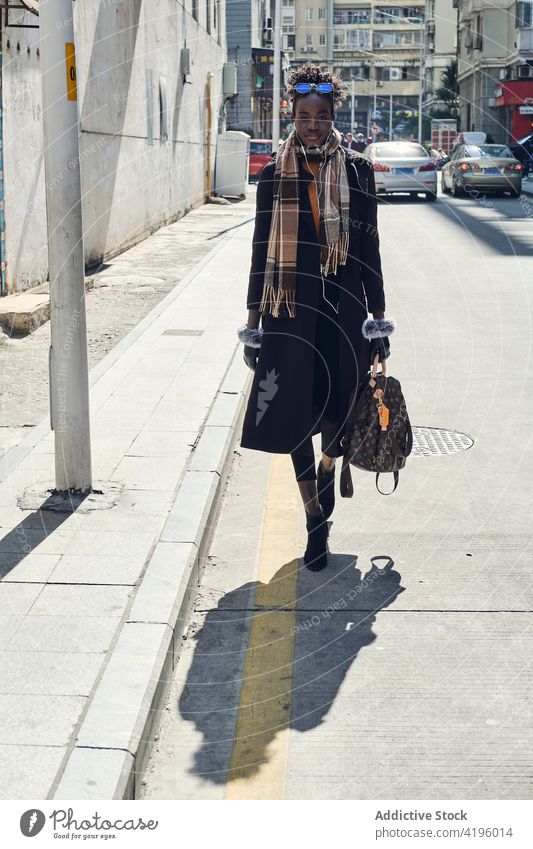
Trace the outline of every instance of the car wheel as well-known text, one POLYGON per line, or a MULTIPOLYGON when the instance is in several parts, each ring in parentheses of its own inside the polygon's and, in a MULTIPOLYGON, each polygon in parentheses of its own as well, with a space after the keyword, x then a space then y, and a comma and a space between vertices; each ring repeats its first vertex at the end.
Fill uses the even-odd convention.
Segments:
POLYGON ((457 197, 461 195, 462 191, 457 185, 455 178, 452 178, 452 180, 451 193, 453 197, 457 197))
POLYGON ((425 195, 426 200, 430 202, 433 202, 437 200, 437 194, 434 192, 426 192, 425 195))
POLYGON ((442 192, 446 194, 450 191, 445 182, 444 175, 442 175, 441 180, 441 188, 442 192))

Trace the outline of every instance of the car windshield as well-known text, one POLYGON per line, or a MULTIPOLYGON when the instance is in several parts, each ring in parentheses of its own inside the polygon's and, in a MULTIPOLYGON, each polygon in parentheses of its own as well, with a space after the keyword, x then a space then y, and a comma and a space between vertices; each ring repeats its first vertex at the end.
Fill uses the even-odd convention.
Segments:
POLYGON ((374 149, 374 155, 379 158, 419 158, 421 157, 428 158, 428 153, 422 146, 415 143, 389 143, 387 144, 377 144, 374 149))
POLYGON ((250 142, 250 153, 255 154, 271 154, 272 150, 272 146, 271 142, 250 142))
POLYGON ((488 145, 470 145, 466 148, 467 156, 472 157, 483 157, 488 156, 497 158, 502 157, 513 158, 509 149, 503 145, 494 145, 490 144, 488 145))

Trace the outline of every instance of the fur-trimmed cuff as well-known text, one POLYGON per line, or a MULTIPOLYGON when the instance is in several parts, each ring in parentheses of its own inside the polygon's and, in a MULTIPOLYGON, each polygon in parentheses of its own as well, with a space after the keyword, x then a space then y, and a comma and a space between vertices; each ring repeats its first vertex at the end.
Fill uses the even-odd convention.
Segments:
POLYGON ((394 319, 382 318, 384 319, 372 319, 368 318, 363 322, 362 329, 362 333, 365 338, 370 340, 378 338, 389 337, 394 332, 396 325, 394 319))
POLYGON ((239 340, 244 344, 256 348, 261 347, 261 341, 263 332, 262 328, 249 328, 245 323, 238 328, 237 332, 239 340))

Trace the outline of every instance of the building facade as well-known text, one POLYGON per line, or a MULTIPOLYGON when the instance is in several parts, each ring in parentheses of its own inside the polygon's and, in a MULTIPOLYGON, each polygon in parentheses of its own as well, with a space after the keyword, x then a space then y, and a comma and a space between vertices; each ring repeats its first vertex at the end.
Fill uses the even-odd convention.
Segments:
POLYGON ((373 0, 358 3, 351 0, 282 0, 283 45, 292 64, 310 60, 326 64, 340 74, 345 81, 348 97, 338 115, 337 125, 344 131, 355 129, 369 132, 376 120, 386 133, 390 124, 390 109, 392 101, 393 123, 400 121, 396 116, 403 110, 415 111, 418 107, 421 58, 423 62, 424 34, 424 2, 414 2, 407 0, 388 0, 387 4, 373 0))
MULTIPOLYGON (((226 50, 225 0, 112 0, 79 0, 73 4, 76 46, 78 99, 80 118, 80 160, 85 257, 88 267, 116 254, 203 202, 211 192, 217 136, 225 112, 222 82, 226 50)), ((38 18, 24 10, 12 9, 7 28, 3 16, 1 38, 3 177, 5 196, 4 232, 6 253, 4 294, 46 281, 48 273, 40 77, 39 29, 18 29, 16 23, 38 24, 38 18)))
POLYGON ((501 0, 497 3, 489 0, 452 0, 458 12, 458 72, 460 107, 460 130, 486 130, 497 143, 516 140, 530 132, 533 115, 533 3, 501 0))
POLYGON ((444 72, 456 58, 457 34, 457 13, 453 7, 452 0, 427 0, 426 5, 425 28, 424 63, 424 114, 429 114, 432 108, 438 107, 439 103, 436 92, 442 84, 442 76, 444 72))

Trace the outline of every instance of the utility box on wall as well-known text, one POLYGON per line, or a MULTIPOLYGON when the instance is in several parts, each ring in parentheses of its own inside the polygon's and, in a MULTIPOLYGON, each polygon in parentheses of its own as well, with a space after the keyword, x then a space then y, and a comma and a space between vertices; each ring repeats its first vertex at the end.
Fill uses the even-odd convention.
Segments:
POLYGON ((226 62, 223 67, 223 96, 227 98, 235 96, 237 93, 237 66, 236 62, 226 62))
POLYGON ((217 141, 215 176, 215 194, 226 197, 245 197, 249 174, 249 163, 250 135, 240 131, 228 131, 219 135, 217 141))

